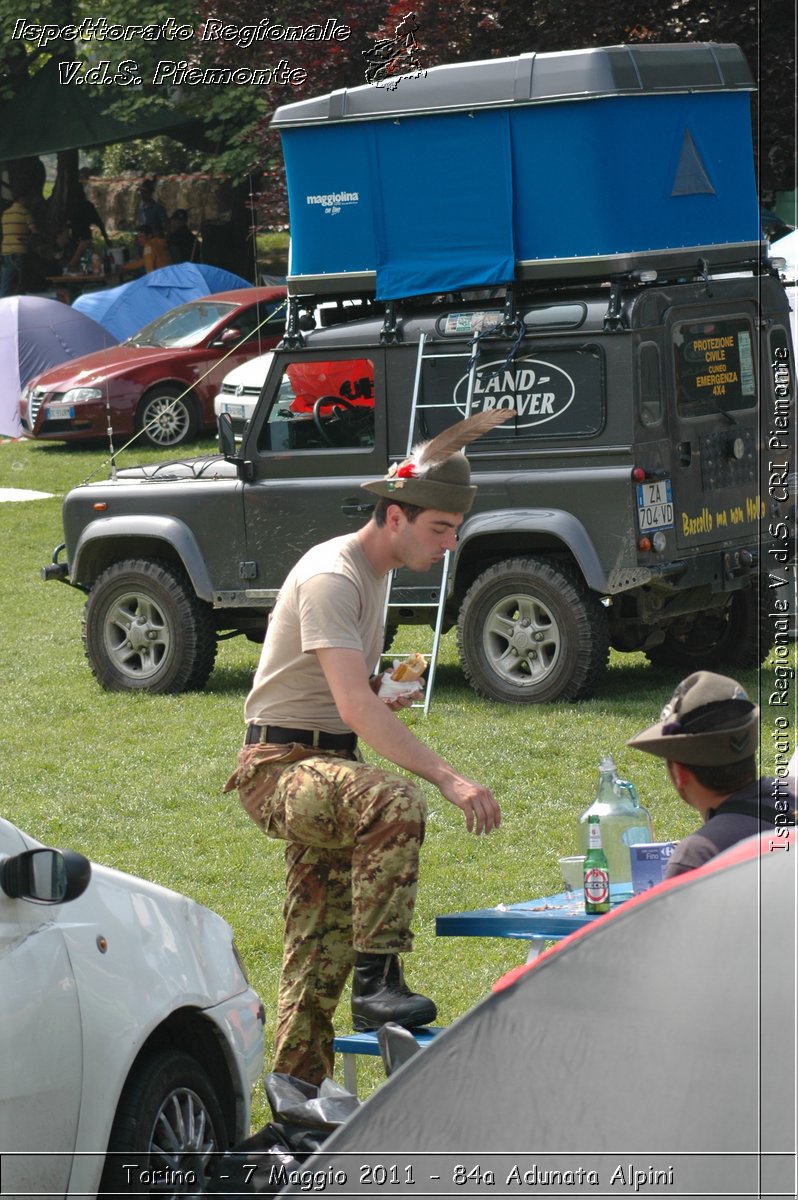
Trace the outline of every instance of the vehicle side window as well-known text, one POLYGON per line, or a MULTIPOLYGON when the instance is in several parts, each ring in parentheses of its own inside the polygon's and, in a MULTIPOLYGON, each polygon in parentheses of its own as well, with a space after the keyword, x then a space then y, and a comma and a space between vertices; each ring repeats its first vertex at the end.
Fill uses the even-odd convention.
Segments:
POLYGON ((696 418, 720 412, 727 412, 754 408, 757 403, 754 337, 750 321, 743 316, 714 320, 684 323, 674 326, 674 358, 678 414, 684 418, 696 418))
POLYGON ((653 342, 646 342, 639 347, 638 360, 638 381, 639 415, 641 423, 648 427, 659 424, 663 417, 663 395, 661 379, 661 360, 659 346, 653 342))
POLYGON ((374 366, 372 360, 359 358, 328 361, 315 361, 302 359, 287 365, 281 380, 278 394, 260 434, 257 448, 262 451, 313 450, 343 448, 356 449, 373 447, 375 438, 374 411, 374 366))
POLYGON ((242 341, 251 337, 258 326, 265 330, 263 323, 269 316, 267 306, 256 306, 249 309, 243 310, 237 314, 227 322, 218 335, 219 339, 229 328, 239 331, 242 341))

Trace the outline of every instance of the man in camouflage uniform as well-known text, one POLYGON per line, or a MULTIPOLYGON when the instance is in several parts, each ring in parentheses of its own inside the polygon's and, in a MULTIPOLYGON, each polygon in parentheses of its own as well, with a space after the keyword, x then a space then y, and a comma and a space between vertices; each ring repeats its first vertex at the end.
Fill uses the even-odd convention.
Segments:
MULTIPOLYGON (((416 781, 364 763, 356 746, 359 735, 383 757, 433 783, 444 797, 464 811, 468 832, 487 833, 500 824, 499 806, 490 791, 460 774, 416 738, 394 713, 413 701, 411 696, 379 697, 380 678, 370 676, 383 645, 387 574, 398 566, 424 572, 456 546, 456 532, 474 499, 468 462, 458 448, 490 426, 483 413, 462 423, 462 438, 424 459, 424 447, 383 479, 362 485, 380 497, 372 519, 359 532, 316 546, 297 563, 284 584, 274 610, 253 685, 245 705, 248 736, 226 790, 236 789, 247 812, 265 833, 286 843, 285 929, 273 1068, 315 1084, 333 1073, 333 1015, 353 963, 352 1012, 355 1029, 374 1029, 391 1020, 412 1029, 435 1020, 435 1003, 407 988, 398 956, 412 948, 411 922, 417 887, 419 851, 424 834, 427 804, 416 781)), ((506 411, 492 419, 495 425, 512 414, 506 411)))

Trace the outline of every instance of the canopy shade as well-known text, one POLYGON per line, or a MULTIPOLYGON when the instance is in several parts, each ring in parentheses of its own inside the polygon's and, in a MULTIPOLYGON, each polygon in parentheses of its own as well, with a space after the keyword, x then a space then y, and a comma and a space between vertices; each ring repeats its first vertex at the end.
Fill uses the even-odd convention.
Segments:
MULTIPOLYGON (((0 162, 80 148, 88 148, 161 133, 167 134, 196 125, 196 120, 162 107, 124 121, 106 112, 110 102, 105 87, 60 83, 57 61, 53 59, 34 75, 13 99, 0 108, 0 162)), ((112 89, 117 97, 119 89, 112 89)))

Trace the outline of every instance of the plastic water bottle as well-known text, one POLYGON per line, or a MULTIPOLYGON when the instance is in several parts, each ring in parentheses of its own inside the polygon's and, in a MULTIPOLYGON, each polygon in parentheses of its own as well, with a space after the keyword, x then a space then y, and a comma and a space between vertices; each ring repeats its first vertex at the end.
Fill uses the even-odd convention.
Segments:
POLYGON ((600 817, 602 846, 607 858, 610 878, 613 884, 631 884, 631 860, 629 846, 654 841, 650 814, 640 803, 634 785, 626 780, 619 779, 612 755, 604 754, 599 765, 599 777, 595 800, 579 817, 578 838, 581 853, 588 854, 588 823, 591 816, 600 817))

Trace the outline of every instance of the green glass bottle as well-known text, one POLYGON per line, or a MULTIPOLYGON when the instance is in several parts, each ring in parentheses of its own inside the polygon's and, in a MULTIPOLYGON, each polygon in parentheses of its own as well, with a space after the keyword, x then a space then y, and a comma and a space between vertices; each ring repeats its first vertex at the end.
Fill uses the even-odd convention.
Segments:
POLYGON ((610 879, 607 858, 602 848, 600 816, 593 814, 588 817, 588 849, 584 864, 584 881, 585 913, 590 914, 604 913, 610 910, 610 879))

